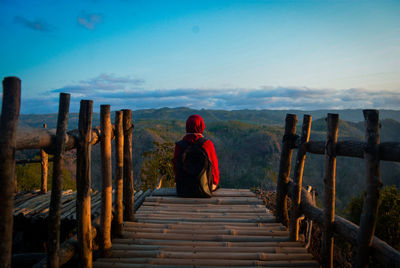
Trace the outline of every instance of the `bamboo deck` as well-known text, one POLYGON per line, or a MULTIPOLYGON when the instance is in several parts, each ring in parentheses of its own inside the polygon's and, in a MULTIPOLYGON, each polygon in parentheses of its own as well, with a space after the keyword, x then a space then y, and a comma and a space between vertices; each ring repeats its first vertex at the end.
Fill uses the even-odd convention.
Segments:
MULTIPOLYGON (((40 194, 40 190, 24 193, 20 193, 15 196, 14 203, 14 216, 21 216, 35 220, 38 219, 43 219, 48 218, 49 210, 51 191, 45 194, 40 194)), ((76 220, 76 191, 67 190, 62 192, 61 203, 61 220, 76 220)), ((91 213, 93 218, 99 216, 101 211, 101 191, 93 191, 91 195, 91 213)), ((141 191, 137 191, 134 195, 135 200, 139 200, 142 196, 144 197, 148 193, 141 191)))
POLYGON ((238 189, 219 189, 211 199, 183 198, 176 197, 174 189, 161 189, 153 192, 152 196, 148 196, 135 214, 135 222, 125 222, 123 237, 113 240, 112 252, 110 258, 100 258, 94 263, 94 267, 156 267, 160 268, 177 267, 320 267, 307 251, 300 242, 289 242, 289 233, 283 225, 275 222, 275 218, 266 208, 262 201, 255 194, 248 190, 238 189))

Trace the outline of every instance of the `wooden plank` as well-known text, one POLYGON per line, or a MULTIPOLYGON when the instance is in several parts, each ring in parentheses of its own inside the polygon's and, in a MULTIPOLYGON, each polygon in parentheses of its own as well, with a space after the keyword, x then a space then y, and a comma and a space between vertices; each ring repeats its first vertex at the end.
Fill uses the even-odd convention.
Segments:
POLYGON ((163 258, 186 259, 208 259, 206 258, 215 259, 244 260, 262 260, 260 261, 273 260, 275 261, 280 260, 312 260, 312 255, 307 253, 292 253, 288 254, 280 253, 248 252, 244 253, 240 252, 217 252, 207 251, 209 252, 185 251, 178 252, 163 250, 143 251, 129 250, 113 250, 111 258, 163 258))
POLYGON ((183 198, 165 197, 161 197, 151 196, 146 198, 146 202, 152 202, 160 204, 205 204, 228 205, 238 205, 245 204, 243 205, 256 204, 263 204, 262 200, 255 198, 233 198, 229 197, 207 198, 202 199, 192 198, 183 198))
POLYGON ((151 202, 146 200, 142 205, 141 207, 151 206, 156 207, 163 208, 161 207, 180 208, 188 208, 192 209, 193 207, 200 208, 222 208, 227 209, 231 208, 238 209, 244 209, 261 208, 265 208, 265 206, 262 202, 262 204, 236 204, 233 206, 230 204, 214 204, 200 203, 193 206, 193 204, 179 203, 176 204, 172 203, 164 204, 166 203, 156 202, 151 202))
POLYGON ((273 217, 258 218, 240 219, 218 218, 186 218, 180 217, 182 218, 168 218, 170 219, 162 218, 139 218, 135 219, 139 222, 164 223, 169 223, 182 221, 191 222, 217 222, 222 223, 220 222, 229 223, 239 223, 241 222, 246 223, 250 222, 251 223, 256 223, 260 222, 264 223, 275 222, 275 218, 273 217))
POLYGON ((179 212, 171 211, 146 211, 141 210, 137 211, 136 215, 149 216, 210 216, 231 217, 261 217, 266 216, 266 213, 257 213, 255 212, 251 213, 233 213, 220 211, 212 212, 200 212, 192 213, 194 212, 177 211, 179 212))
POLYGON ((169 213, 170 211, 183 212, 217 212, 240 213, 270 213, 268 209, 266 207, 254 208, 238 208, 235 206, 230 206, 222 208, 223 207, 216 206, 213 208, 206 208, 208 207, 201 208, 190 206, 183 207, 179 206, 148 206, 145 204, 143 204, 138 211, 147 211, 162 212, 169 213))
POLYGON ((179 229, 152 228, 125 228, 125 232, 133 234, 138 233, 136 234, 145 233, 160 233, 164 234, 169 233, 174 234, 172 233, 183 234, 198 234, 219 235, 217 234, 224 235, 232 235, 239 236, 243 235, 248 236, 287 236, 289 231, 285 231, 274 229, 266 229, 262 230, 258 229, 254 230, 229 228, 224 230, 218 229, 217 230, 211 229, 183 229, 185 230, 179 229))
POLYGON ((147 189, 142 195, 138 196, 139 197, 135 199, 134 209, 135 211, 138 210, 143 203, 147 196, 151 195, 152 191, 151 189, 147 189))
POLYGON ((245 266, 256 266, 279 267, 319 267, 318 262, 311 260, 296 260, 276 261, 272 260, 270 261, 248 260, 237 260, 215 259, 184 259, 162 258, 108 258, 106 259, 98 259, 96 263, 101 263, 103 262, 109 265, 113 264, 113 268, 117 264, 121 263, 138 264, 143 264, 150 263, 148 264, 175 265, 195 265, 200 267, 203 266, 245 266))
POLYGON ((180 252, 180 251, 185 252, 191 251, 192 252, 239 252, 243 253, 247 252, 254 253, 260 252, 269 253, 307 253, 307 248, 298 246, 296 247, 281 247, 277 246, 253 247, 224 247, 212 246, 214 247, 206 246, 199 246, 195 245, 189 246, 160 245, 141 245, 117 244, 113 243, 113 250, 125 250, 148 251, 153 251, 160 250, 180 252))
POLYGON ((246 236, 224 235, 215 235, 193 234, 171 234, 167 233, 165 234, 143 233, 138 233, 124 232, 123 235, 124 238, 133 238, 138 239, 138 238, 158 240, 162 239, 175 240, 187 240, 194 241, 192 240, 201 241, 213 241, 236 242, 279 242, 288 241, 288 237, 282 236, 276 236, 272 235, 260 237, 261 236, 246 236))
POLYGON ((253 224, 251 223, 243 223, 239 224, 235 223, 229 224, 215 224, 217 223, 212 224, 206 223, 188 224, 182 223, 170 224, 158 223, 160 224, 154 223, 132 222, 125 222, 125 229, 136 228, 153 228, 174 229, 178 229, 182 230, 189 229, 196 229, 201 228, 202 230, 207 229, 221 230, 234 229, 260 230, 266 229, 270 230, 273 229, 286 230, 287 228, 282 225, 278 223, 262 223, 264 224, 258 223, 253 224))
POLYGON ((190 227, 194 227, 203 228, 207 226, 219 227, 224 226, 228 226, 255 227, 266 227, 266 228, 270 226, 282 226, 282 224, 274 222, 268 223, 258 223, 260 222, 250 223, 241 222, 235 223, 213 222, 203 222, 205 223, 197 222, 198 223, 192 222, 188 222, 166 223, 156 223, 134 222, 124 222, 124 225, 128 227, 133 226, 131 227, 142 226, 177 226, 180 228, 190 227))
POLYGON ((260 241, 244 242, 232 241, 234 242, 226 241, 204 241, 182 240, 151 239, 127 238, 119 238, 113 240, 114 244, 139 245, 152 245, 163 246, 161 245, 170 246, 186 246, 219 247, 300 247, 304 246, 299 242, 285 241, 260 241))
MULTIPOLYGON (((243 189, 225 189, 221 188, 214 192, 213 193, 213 197, 255 197, 256 195, 252 192, 249 190, 243 191, 243 189)), ((176 196, 176 188, 161 188, 156 190, 151 194, 154 196, 176 196)))

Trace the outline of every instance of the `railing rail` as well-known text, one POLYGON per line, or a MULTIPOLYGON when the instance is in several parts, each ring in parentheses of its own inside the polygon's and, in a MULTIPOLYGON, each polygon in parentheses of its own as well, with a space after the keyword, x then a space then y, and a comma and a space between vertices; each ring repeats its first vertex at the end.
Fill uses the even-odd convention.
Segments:
POLYGON ((353 267, 365 267, 368 263, 370 254, 386 267, 400 267, 400 253, 378 238, 374 237, 374 233, 377 217, 379 194, 382 184, 380 174, 379 161, 383 160, 400 162, 400 142, 390 142, 380 143, 379 136, 379 112, 375 110, 363 110, 366 128, 366 141, 337 141, 337 131, 339 118, 338 114, 327 114, 327 141, 308 141, 306 131, 311 123, 311 117, 307 115, 304 116, 301 139, 296 134, 297 115, 287 114, 284 133, 277 187, 277 220, 288 226, 289 220, 287 205, 287 196, 292 199, 293 209, 290 230, 292 240, 298 240, 298 218, 302 213, 312 220, 322 225, 323 232, 321 244, 321 250, 322 263, 324 267, 333 267, 333 233, 337 234, 352 243, 356 249, 353 263, 353 267), (360 227, 340 217, 335 215, 335 184, 336 162, 336 156, 344 156, 364 158, 366 165, 366 198, 363 208, 360 227), (302 171, 301 167, 304 163, 306 153, 325 154, 325 173, 324 177, 325 189, 324 209, 322 210, 313 205, 310 194, 302 186, 302 171), (294 148, 298 148, 294 179, 290 181, 291 160, 294 148))

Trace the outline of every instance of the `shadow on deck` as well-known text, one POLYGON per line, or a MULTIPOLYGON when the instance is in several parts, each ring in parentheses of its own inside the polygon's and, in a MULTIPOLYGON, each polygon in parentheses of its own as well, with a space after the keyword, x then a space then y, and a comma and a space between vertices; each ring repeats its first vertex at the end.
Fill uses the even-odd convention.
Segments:
POLYGON ((180 198, 176 196, 174 189, 163 188, 153 192, 152 196, 147 197, 144 202, 135 214, 135 222, 124 222, 124 232, 122 238, 114 239, 111 257, 99 259, 94 263, 94 267, 230 267, 239 267, 319 267, 317 263, 300 242, 289 242, 288 232, 282 224, 275 222, 275 218, 266 208, 262 201, 255 196, 250 190, 240 189, 219 189, 211 199, 189 198, 180 198))

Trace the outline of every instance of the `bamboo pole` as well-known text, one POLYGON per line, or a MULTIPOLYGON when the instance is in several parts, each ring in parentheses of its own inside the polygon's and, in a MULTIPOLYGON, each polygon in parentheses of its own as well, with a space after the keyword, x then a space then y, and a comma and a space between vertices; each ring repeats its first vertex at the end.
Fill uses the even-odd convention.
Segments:
POLYGON ((61 206, 62 185, 65 150, 66 136, 68 125, 69 106, 70 100, 70 94, 60 93, 60 98, 58 116, 56 138, 56 151, 54 155, 52 182, 52 187, 50 205, 48 229, 48 254, 47 263, 48 267, 59 267, 60 230, 61 206))
POLYGON ((324 181, 325 185, 324 200, 324 220, 321 245, 321 253, 323 265, 325 267, 333 267, 333 248, 334 242, 333 231, 333 227, 335 215, 335 186, 336 164, 336 153, 335 153, 338 131, 339 115, 329 113, 327 119, 327 136, 325 154, 325 176, 324 181))
POLYGON ((11 267, 12 240, 13 226, 14 187, 15 170, 16 135, 20 108, 21 80, 16 77, 6 77, 3 81, 3 85, 2 106, 0 122, 0 208, 0 262, 3 267, 11 267))
POLYGON ((90 100, 82 100, 80 104, 79 123, 78 127, 80 135, 80 139, 77 150, 77 170, 76 174, 77 184, 77 200, 76 211, 78 226, 79 256, 79 267, 92 267, 92 245, 91 222, 91 200, 90 196, 91 184, 91 142, 92 114, 93 102, 90 100))
POLYGON ((253 247, 241 247, 211 246, 213 247, 208 246, 194 245, 190 246, 162 245, 140 245, 134 244, 130 245, 126 244, 117 244, 113 245, 113 250, 124 250, 129 251, 133 250, 140 251, 152 251, 161 250, 177 252, 188 252, 192 251, 199 252, 232 252, 246 253, 244 252, 253 253, 259 252, 270 253, 307 253, 307 249, 298 244, 298 246, 286 247, 279 246, 280 242, 270 242, 271 244, 275 244, 275 246, 253 247))
MULTIPOLYGON (((44 149, 41 149, 41 189, 41 193, 43 194, 47 193, 47 187, 48 169, 48 155, 45 151, 44 149)), ((43 128, 45 129, 47 128, 47 124, 43 124, 43 128)))
POLYGON ((366 130, 365 137, 367 144, 364 155, 366 166, 366 193, 360 223, 360 228, 358 233, 356 255, 354 261, 355 267, 366 267, 369 261, 370 249, 374 235, 376 224, 379 202, 379 194, 382 184, 380 173, 379 153, 380 133, 379 110, 363 110, 366 130))
POLYGON ((123 163, 124 149, 123 121, 123 115, 122 111, 116 111, 115 116, 115 137, 116 141, 115 145, 116 151, 115 153, 116 157, 116 168, 115 187, 116 191, 115 196, 115 200, 116 236, 122 236, 123 228, 123 172, 124 167, 123 163))
POLYGON ((132 145, 133 147, 132 140, 132 134, 133 130, 132 119, 132 111, 126 108, 123 112, 123 120, 124 142, 124 173, 123 171, 124 179, 123 192, 124 198, 123 196, 124 210, 124 219, 128 221, 134 221, 134 189, 133 178, 132 145))
POLYGON ((102 188, 101 211, 100 225, 101 229, 100 242, 100 252, 103 257, 109 256, 111 253, 111 230, 112 208, 112 180, 111 157, 111 134, 112 130, 111 126, 110 105, 101 105, 100 119, 101 131, 102 135, 101 140, 101 156, 102 160, 101 164, 102 168, 102 188))
POLYGON ((282 147, 280 161, 279 172, 277 186, 276 211, 276 218, 277 222, 281 222, 286 226, 288 226, 289 220, 287 206, 287 185, 289 181, 290 172, 291 164, 291 160, 293 152, 294 136, 295 138, 297 120, 297 116, 293 114, 287 114, 285 121, 285 130, 283 139, 282 143, 282 147))
POLYGON ((306 156, 306 145, 309 140, 311 127, 311 123, 312 119, 311 115, 304 115, 301 136, 301 145, 298 150, 296 160, 294 174, 294 182, 296 187, 294 199, 292 201, 292 217, 290 221, 290 239, 293 241, 298 241, 299 227, 300 208, 301 198, 301 194, 302 182, 304 167, 306 156))

